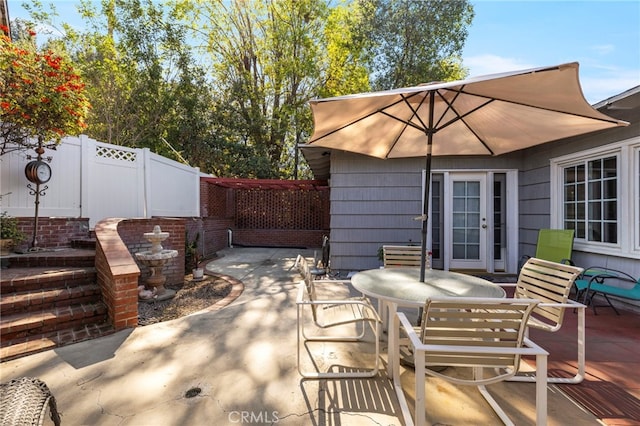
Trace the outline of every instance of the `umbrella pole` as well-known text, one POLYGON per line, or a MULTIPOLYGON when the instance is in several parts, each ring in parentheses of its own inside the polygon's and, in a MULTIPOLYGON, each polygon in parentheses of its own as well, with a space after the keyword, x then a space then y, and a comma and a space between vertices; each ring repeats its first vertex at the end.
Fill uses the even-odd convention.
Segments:
POLYGON ((424 196, 422 218, 422 224, 421 259, 420 282, 425 282, 426 257, 427 231, 430 192, 431 174, 432 149, 433 137, 434 104, 435 100, 435 92, 431 91, 429 94, 429 123, 427 131, 427 145, 426 164, 424 196))
POLYGON ((426 257, 428 216, 429 204, 430 190, 431 158, 432 160, 431 149, 432 145, 428 144, 428 151, 426 159, 426 165, 424 197, 423 208, 421 234, 422 232, 421 251, 421 261, 420 282, 425 282, 426 257))

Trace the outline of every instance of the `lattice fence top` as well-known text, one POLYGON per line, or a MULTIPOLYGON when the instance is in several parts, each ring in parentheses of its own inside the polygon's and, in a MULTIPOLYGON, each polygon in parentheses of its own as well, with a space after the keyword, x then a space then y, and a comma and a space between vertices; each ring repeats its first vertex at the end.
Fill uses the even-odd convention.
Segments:
POLYGON ((133 151, 106 146, 96 145, 96 157, 101 158, 114 160, 118 161, 133 162, 137 162, 137 152, 133 151))

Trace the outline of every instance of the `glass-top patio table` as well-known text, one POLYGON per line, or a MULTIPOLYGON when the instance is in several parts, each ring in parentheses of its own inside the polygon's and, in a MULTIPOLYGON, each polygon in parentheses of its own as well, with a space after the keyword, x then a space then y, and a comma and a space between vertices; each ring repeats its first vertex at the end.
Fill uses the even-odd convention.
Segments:
POLYGON ((397 341, 395 335, 396 331, 392 326, 398 306, 422 308, 427 298, 435 296, 498 298, 506 297, 506 293, 503 288, 479 277, 448 271, 429 269, 425 271, 425 282, 419 282, 420 268, 385 268, 381 269, 366 270, 355 274, 350 280, 355 289, 368 296, 378 299, 380 310, 388 309, 388 312, 380 312, 381 317, 388 319, 388 324, 383 324, 389 332, 388 341, 388 373, 391 378, 391 372, 393 353, 392 342, 397 341))

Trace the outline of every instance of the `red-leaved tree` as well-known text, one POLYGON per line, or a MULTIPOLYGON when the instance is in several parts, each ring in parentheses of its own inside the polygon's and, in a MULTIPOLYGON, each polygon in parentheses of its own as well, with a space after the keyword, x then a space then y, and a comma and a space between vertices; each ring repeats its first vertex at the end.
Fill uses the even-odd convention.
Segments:
POLYGON ((9 38, 7 28, 0 25, 0 121, 1 155, 9 151, 19 149, 35 149, 57 144, 65 135, 76 135, 86 128, 85 119, 88 113, 89 103, 81 77, 67 56, 50 48, 38 49, 34 32, 29 30, 29 36, 21 40, 13 41, 9 38))

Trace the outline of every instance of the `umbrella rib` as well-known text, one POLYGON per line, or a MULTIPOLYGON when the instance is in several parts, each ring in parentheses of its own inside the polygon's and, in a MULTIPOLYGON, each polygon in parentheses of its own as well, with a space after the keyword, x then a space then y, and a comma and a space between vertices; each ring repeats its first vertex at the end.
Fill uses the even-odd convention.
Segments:
POLYGON ((384 112, 380 110, 376 110, 345 124, 342 126, 336 128, 329 132, 328 132, 317 138, 309 141, 309 143, 312 143, 320 140, 324 138, 340 131, 371 116, 381 112, 384 112))
MULTIPOLYGON (((417 95, 421 93, 415 93, 405 97, 403 94, 401 99, 383 107, 373 111, 365 115, 347 123, 315 139, 309 141, 309 143, 313 143, 353 125, 374 115, 380 113, 399 121, 405 124, 413 127, 422 131, 426 130, 422 128, 413 123, 403 120, 402 120, 395 116, 386 112, 385 110, 394 106, 402 102, 408 103, 407 100, 409 98, 417 95)), ((412 110, 415 116, 415 111, 412 110)), ((424 102, 424 98, 421 103, 424 102)))
MULTIPOLYGON (((407 120, 402 120, 397 117, 382 110, 380 112, 385 115, 391 118, 402 122, 404 126, 401 131, 397 134, 392 143, 387 151, 387 156, 389 152, 391 152, 400 139, 402 135, 408 126, 415 128, 424 132, 427 132, 427 127, 422 120, 422 118, 417 114, 417 110, 423 105, 426 98, 426 96, 422 98, 418 106, 414 109, 410 103, 408 102, 408 98, 414 96, 413 94, 408 97, 401 95, 402 100, 406 105, 412 112, 412 116, 407 120), (415 124, 411 121, 415 116, 422 125, 422 127, 415 124)), ((397 105, 400 101, 393 104, 393 105, 397 105)))
POLYGON ((454 92, 486 99, 490 102, 494 101, 498 101, 520 106, 521 106, 557 113, 565 114, 567 115, 605 122, 617 124, 620 121, 612 118, 606 119, 594 117, 588 115, 575 113, 547 107, 530 104, 525 102, 515 101, 503 98, 493 97, 465 91, 466 84, 459 89, 451 88, 447 88, 447 90, 454 92))
MULTIPOLYGON (((385 115, 388 117, 398 121, 404 123, 406 129, 406 126, 410 126, 418 130, 425 131, 428 129, 427 125, 422 121, 421 117, 417 114, 417 110, 423 105, 426 98, 426 96, 421 100, 417 108, 414 108, 408 101, 409 98, 415 96, 415 94, 408 96, 401 94, 401 99, 389 105, 383 109, 378 110, 380 113, 385 115), (395 106, 401 102, 405 103, 408 108, 412 112, 412 116, 407 120, 402 119, 392 114, 386 112, 385 109, 395 106), (416 124, 411 121, 414 117, 418 119, 422 127, 416 124)), ((428 94, 429 92, 425 92, 428 94)))
POLYGON ((454 99, 450 102, 443 96, 438 92, 438 94, 440 97, 448 106, 444 113, 441 115, 440 119, 444 118, 444 116, 449 109, 453 111, 456 117, 450 120, 442 126, 436 129, 441 130, 458 121, 461 121, 464 125, 476 138, 485 148, 490 154, 490 155, 494 155, 494 152, 488 145, 476 132, 473 128, 468 125, 464 118, 469 115, 478 110, 493 102, 495 100, 489 98, 487 101, 473 109, 462 115, 458 113, 453 104, 457 98, 461 93, 466 93, 461 90, 456 92, 454 99))
MULTIPOLYGON (((462 118, 458 113, 453 107, 452 105, 458 97, 462 92, 460 91, 453 91, 456 93, 454 97, 451 102, 448 102, 446 98, 439 92, 441 91, 436 91, 438 95, 447 105, 447 107, 440 116, 435 126, 436 130, 441 122, 444 118, 447 112, 452 109, 457 118, 462 118)), ((458 120, 454 119, 446 123, 443 128, 458 120)))

